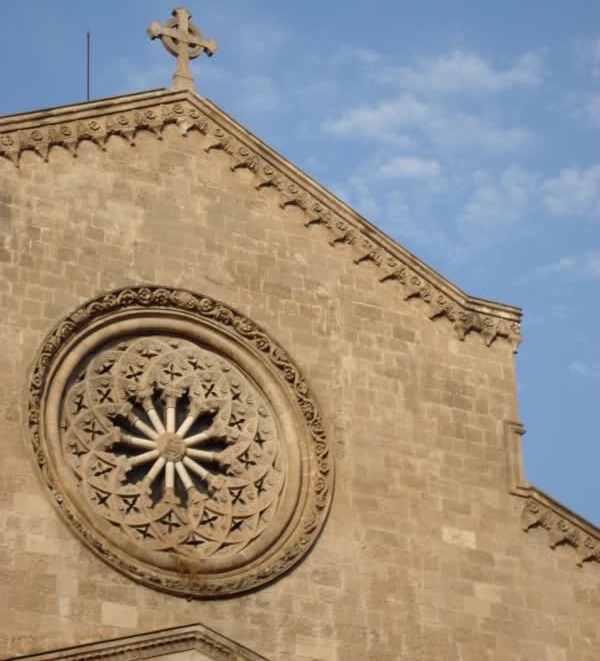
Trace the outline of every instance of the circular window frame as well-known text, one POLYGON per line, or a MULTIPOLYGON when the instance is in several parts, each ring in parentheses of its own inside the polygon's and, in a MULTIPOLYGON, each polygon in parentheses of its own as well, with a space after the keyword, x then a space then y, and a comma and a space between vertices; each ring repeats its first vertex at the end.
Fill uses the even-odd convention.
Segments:
POLYGON ((117 290, 99 296, 83 304, 55 326, 43 343, 36 357, 29 385, 28 409, 29 439, 44 482, 57 508, 72 530, 99 557, 125 575, 147 586, 188 597, 212 597, 244 592, 272 581, 295 565, 313 545, 326 519, 332 497, 334 473, 333 461, 317 404, 297 366, 279 344, 255 323, 230 307, 209 297, 183 289, 141 286, 117 290), (161 562, 104 528, 86 506, 61 458, 59 423, 60 403, 68 377, 83 358, 108 341, 141 332, 162 333, 183 337, 218 353, 241 369, 257 386, 269 402, 277 417, 288 465, 282 501, 273 519, 259 538, 234 557, 200 560, 191 573, 181 568, 174 556, 161 562))

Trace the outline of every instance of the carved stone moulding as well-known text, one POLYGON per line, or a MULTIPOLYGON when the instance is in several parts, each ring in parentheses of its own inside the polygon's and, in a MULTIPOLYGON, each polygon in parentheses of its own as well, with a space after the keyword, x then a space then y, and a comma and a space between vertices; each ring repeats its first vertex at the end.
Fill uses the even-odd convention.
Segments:
POLYGON ((134 661, 151 658, 157 661, 179 658, 184 654, 187 661, 248 661, 268 661, 266 658, 200 624, 179 627, 81 645, 74 647, 15 657, 24 661, 134 661))
POLYGON ((562 544, 567 544, 576 550, 577 563, 580 567, 586 562, 600 562, 600 536, 597 528, 580 517, 574 514, 546 495, 531 488, 521 515, 523 530, 527 532, 533 528, 539 527, 547 531, 548 545, 553 549, 562 544))
POLYGON ((103 560, 142 584, 177 594, 196 597, 225 595, 245 591, 269 582, 298 562, 313 544, 326 518, 333 486, 332 459, 318 409, 302 375, 285 351, 260 327, 231 308, 208 297, 167 287, 131 287, 100 296, 86 303, 59 323, 45 340, 36 359, 29 389, 29 434, 37 462, 55 504, 74 532, 103 560))

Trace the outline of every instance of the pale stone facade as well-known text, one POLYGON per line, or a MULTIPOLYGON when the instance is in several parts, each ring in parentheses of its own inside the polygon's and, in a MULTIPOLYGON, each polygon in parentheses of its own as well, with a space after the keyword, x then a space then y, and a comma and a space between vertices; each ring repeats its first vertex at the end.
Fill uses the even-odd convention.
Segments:
MULTIPOLYGON (((187 90, 155 92, 0 119, 0 332, 2 475, 0 653, 5 656, 41 654, 38 658, 150 658, 190 659, 405 660, 596 661, 600 648, 600 532, 523 481, 513 353, 520 338, 518 309, 466 296, 262 144, 213 105, 187 90), (64 471, 36 442, 36 396, 46 406, 37 370, 53 328, 67 341, 82 316, 78 311, 112 291, 140 291, 142 285, 151 293, 161 288, 219 302, 263 330, 290 358, 319 409, 326 452, 301 472, 301 480, 331 479, 330 500, 321 503, 321 533, 301 514, 299 522, 314 533, 285 572, 244 593, 209 600, 168 593, 169 585, 144 583, 136 544, 130 544, 130 571, 108 558, 99 522, 76 512, 72 521, 51 470, 64 471), (78 650, 49 651, 90 644, 78 650)), ((168 441, 144 436, 154 461, 168 441)), ((173 462, 183 461, 184 451, 169 449, 173 462)), ((274 417, 288 414, 270 400, 274 417)))

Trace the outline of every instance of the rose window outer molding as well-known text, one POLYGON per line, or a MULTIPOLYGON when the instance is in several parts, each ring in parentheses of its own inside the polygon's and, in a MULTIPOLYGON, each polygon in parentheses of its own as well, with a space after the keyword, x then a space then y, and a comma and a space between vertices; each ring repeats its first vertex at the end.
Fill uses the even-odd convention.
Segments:
POLYGON ((104 561, 141 584, 180 595, 206 597, 240 593, 271 581, 296 564, 313 545, 326 519, 333 488, 333 461, 317 404, 297 366, 277 342, 255 323, 221 302, 190 291, 165 287, 132 287, 97 296, 70 314, 53 329, 37 354, 29 386, 29 437, 41 475, 58 510, 78 537, 104 561))

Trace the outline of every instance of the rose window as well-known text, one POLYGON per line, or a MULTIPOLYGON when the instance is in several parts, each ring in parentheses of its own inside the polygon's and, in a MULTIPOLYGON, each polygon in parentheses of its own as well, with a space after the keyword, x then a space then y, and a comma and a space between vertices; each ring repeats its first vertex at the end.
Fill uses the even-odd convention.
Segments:
POLYGON ((58 323, 44 342, 35 361, 29 389, 29 422, 32 450, 51 499, 74 533, 104 561, 138 582, 179 595, 202 597, 237 593, 262 585, 285 573, 307 553, 324 525, 334 483, 332 457, 315 400, 297 366, 275 340, 251 320, 211 298, 172 288, 133 287, 101 295, 87 302, 58 323))
POLYGON ((155 550, 172 550, 197 559, 218 554, 235 554, 259 535, 276 510, 283 480, 276 425, 268 405, 245 376, 229 362, 213 353, 181 338, 157 336, 121 341, 104 348, 74 372, 65 396, 61 421, 63 452, 95 512, 137 542, 155 550))

